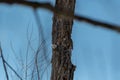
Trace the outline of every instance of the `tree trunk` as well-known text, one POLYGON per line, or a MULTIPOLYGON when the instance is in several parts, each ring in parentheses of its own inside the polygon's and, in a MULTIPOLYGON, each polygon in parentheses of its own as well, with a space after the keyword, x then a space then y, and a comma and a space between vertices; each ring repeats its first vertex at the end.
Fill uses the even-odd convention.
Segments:
MULTIPOLYGON (((60 15, 56 13, 54 13, 53 21, 52 36, 52 62, 51 60, 52 64, 52 67, 51 80, 73 80, 74 73, 75 67, 72 63, 71 60, 71 54, 73 46, 72 39, 71 40, 72 27, 73 23, 73 19, 65 16, 64 15, 60 15)), ((67 14, 74 14, 75 2, 75 0, 56 0, 56 4, 55 5, 56 9, 57 9, 61 12, 65 12, 67 14)))

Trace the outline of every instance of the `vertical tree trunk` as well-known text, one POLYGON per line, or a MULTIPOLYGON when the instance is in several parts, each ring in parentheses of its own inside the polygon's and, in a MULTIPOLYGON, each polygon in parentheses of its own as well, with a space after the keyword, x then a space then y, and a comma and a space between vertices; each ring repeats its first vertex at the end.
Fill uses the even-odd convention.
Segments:
MULTIPOLYGON (((72 63, 71 60, 71 53, 73 46, 72 40, 71 37, 72 30, 73 20, 72 18, 69 18, 63 15, 60 15, 56 13, 54 13, 53 21, 52 36, 52 62, 51 60, 52 64, 52 67, 51 80, 73 80, 73 78, 75 67, 72 63)), ((56 2, 55 6, 59 11, 64 12, 67 14, 71 13, 74 14, 75 2, 75 0, 56 0, 56 2)))

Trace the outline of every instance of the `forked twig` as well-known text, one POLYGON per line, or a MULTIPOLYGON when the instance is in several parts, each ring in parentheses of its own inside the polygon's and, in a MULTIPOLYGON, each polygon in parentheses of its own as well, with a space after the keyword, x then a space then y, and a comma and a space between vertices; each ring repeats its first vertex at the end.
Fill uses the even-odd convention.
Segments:
POLYGON ((1 43, 0 46, 0 52, 2 60, 4 71, 5 71, 6 79, 9 80, 9 78, 6 65, 5 64, 5 60, 2 52, 1 43))
POLYGON ((20 80, 23 80, 18 74, 8 63, 4 58, 2 51, 1 44, 0 45, 0 52, 2 60, 5 73, 7 80, 9 80, 9 78, 7 70, 6 65, 13 71, 20 80))

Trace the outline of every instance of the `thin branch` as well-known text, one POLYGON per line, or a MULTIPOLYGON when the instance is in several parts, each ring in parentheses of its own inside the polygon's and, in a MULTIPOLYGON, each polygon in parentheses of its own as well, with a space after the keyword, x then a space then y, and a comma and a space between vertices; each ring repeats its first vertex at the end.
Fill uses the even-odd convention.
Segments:
MULTIPOLYGON (((44 43, 43 47, 44 45, 43 50, 43 55, 45 56, 43 56, 45 59, 47 63, 48 61, 46 57, 47 52, 45 51, 47 51, 46 48, 46 41, 45 40, 47 39, 45 39, 43 30, 42 25, 40 20, 39 15, 36 9, 34 9, 34 15, 38 26, 39 34, 39 40, 42 39, 40 40, 45 42, 44 43)), ((41 43, 38 44, 41 45, 41 43)))
POLYGON ((4 60, 4 61, 9 68, 15 73, 18 78, 20 78, 20 80, 23 80, 15 70, 4 60))
POLYGON ((1 44, 0 44, 0 54, 1 54, 1 57, 3 62, 3 66, 4 66, 5 74, 6 74, 6 78, 7 78, 7 80, 9 80, 8 73, 7 73, 7 68, 6 68, 6 65, 17 75, 18 78, 20 78, 20 80, 22 80, 22 79, 17 73, 7 62, 4 58, 3 54, 2 54, 2 48, 1 48, 1 44), (5 65, 5 64, 7 64, 5 65))
POLYGON ((35 65, 34 65, 31 75, 31 80, 33 80, 34 76, 35 69, 35 65))
POLYGON ((94 19, 94 20, 89 18, 76 15, 75 14, 74 19, 75 19, 79 21, 83 21, 94 25, 98 25, 98 27, 102 27, 105 28, 119 32, 120 32, 120 26, 116 25, 114 25, 107 23, 98 21, 94 19))
POLYGON ((37 72, 37 76, 38 80, 40 80, 40 74, 38 66, 38 59, 36 55, 35 63, 37 72))
POLYGON ((41 76, 41 80, 42 80, 43 76, 45 72, 45 70, 46 72, 48 68, 51 63, 50 63, 48 64, 47 64, 45 68, 44 68, 41 76))
POLYGON ((10 44, 12 52, 15 57, 15 58, 17 61, 20 66, 22 62, 16 54, 17 54, 13 46, 12 40, 11 42, 10 40, 10 44))
POLYGON ((99 21, 85 17, 84 17, 80 15, 72 14, 71 15, 70 11, 68 15, 67 13, 62 11, 63 12, 60 11, 52 5, 49 3, 47 3, 33 2, 21 0, 1 0, 0 3, 14 4, 18 4, 26 6, 29 6, 36 9, 37 8, 43 8, 53 12, 54 13, 58 13, 56 14, 62 15, 67 17, 72 18, 79 21, 83 21, 94 25, 99 25, 99 27, 101 27, 113 30, 119 32, 120 32, 120 25, 114 25, 107 23, 99 21))
POLYGON ((3 55, 2 52, 1 43, 0 45, 0 52, 2 60, 5 73, 6 77, 7 80, 9 80, 9 78, 7 70, 5 63, 5 60, 3 55))
POLYGON ((37 72, 37 76, 38 80, 40 80, 40 74, 38 64, 38 55, 42 48, 41 47, 43 46, 44 42, 43 40, 42 42, 39 46, 36 52, 35 57, 35 65, 37 72))

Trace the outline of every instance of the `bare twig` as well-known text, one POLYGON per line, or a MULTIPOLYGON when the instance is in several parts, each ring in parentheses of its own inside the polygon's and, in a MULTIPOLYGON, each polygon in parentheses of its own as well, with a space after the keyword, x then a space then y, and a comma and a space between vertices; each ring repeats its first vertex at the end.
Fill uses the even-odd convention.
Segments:
POLYGON ((95 20, 96 19, 92 19, 85 17, 84 17, 80 15, 72 14, 71 15, 70 11, 68 15, 67 13, 62 11, 62 12, 58 10, 56 9, 58 8, 56 8, 49 3, 43 3, 37 2, 33 2, 21 0, 0 0, 0 3, 15 4, 19 4, 27 6, 29 6, 36 9, 37 8, 43 8, 53 12, 54 13, 58 13, 56 14, 62 15, 67 17, 72 18, 79 21, 84 21, 91 24, 95 25, 99 25, 99 27, 101 27, 113 30, 119 32, 120 32, 120 25, 114 25, 107 23, 95 20))
MULTIPOLYGON (((37 76, 38 80, 40 80, 40 74, 38 64, 38 58, 36 58, 35 61, 36 68, 37 72, 37 76)), ((36 55, 36 57, 37 57, 37 56, 36 55)))
POLYGON ((7 70, 5 63, 5 60, 2 52, 1 43, 0 46, 0 51, 2 60, 5 73, 6 77, 7 80, 9 80, 9 78, 7 70))
POLYGON ((31 80, 33 80, 34 76, 35 69, 35 65, 34 65, 31 75, 31 80))
POLYGON ((1 43, 0 45, 0 52, 3 64, 6 76, 7 80, 9 80, 8 74, 6 66, 7 65, 17 76, 17 77, 21 79, 19 80, 23 80, 22 79, 17 73, 7 62, 4 58, 3 54, 2 53, 1 43), (5 64, 6 64, 6 65, 5 65, 5 64))
MULTIPOLYGON (((41 21, 39 17, 39 15, 36 9, 35 8, 34 13, 36 20, 39 32, 39 38, 40 36, 39 40, 41 41, 44 41, 44 45, 42 45, 43 47, 43 55, 45 56, 43 56, 45 59, 47 63, 48 61, 46 57, 47 52, 45 51, 47 51, 46 48, 46 43, 43 30, 41 23, 40 24, 41 21), (40 39, 41 39, 42 40, 40 40, 40 39)), ((41 43, 38 44, 41 45, 41 43)), ((43 44, 43 43, 42 42, 42 44, 43 44)))
POLYGON ((4 60, 5 64, 15 73, 18 78, 20 78, 20 80, 23 80, 15 70, 4 60))
POLYGON ((46 53, 46 43, 45 43, 45 37, 44 37, 44 33, 43 32, 42 26, 40 22, 41 22, 39 18, 39 16, 38 13, 36 9, 34 9, 34 14, 36 19, 37 25, 38 26, 38 30, 39 30, 39 36, 40 38, 38 39, 43 42, 42 43, 39 43, 39 45, 38 48, 35 54, 36 54, 36 57, 35 57, 35 65, 36 65, 36 70, 37 70, 37 77, 38 77, 38 80, 40 80, 40 71, 39 71, 39 67, 38 67, 38 56, 40 56, 38 55, 40 52, 41 49, 43 48, 43 53, 41 55, 43 54, 44 60, 46 60, 48 63, 46 56, 47 53, 46 53), (41 47, 43 47, 41 48, 41 47), (41 36, 41 37, 40 36, 41 36), (41 40, 40 39, 41 39, 41 40))
POLYGON ((41 47, 43 46, 44 42, 44 40, 39 46, 35 54, 35 68, 36 66, 38 80, 40 80, 40 74, 38 64, 38 55, 42 48, 41 47))

